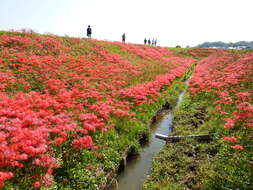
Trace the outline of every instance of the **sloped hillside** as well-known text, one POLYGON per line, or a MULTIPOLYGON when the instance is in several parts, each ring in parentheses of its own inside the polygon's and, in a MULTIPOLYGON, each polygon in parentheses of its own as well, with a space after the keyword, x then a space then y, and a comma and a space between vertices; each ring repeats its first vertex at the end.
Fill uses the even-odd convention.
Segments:
POLYGON ((138 140, 147 136, 149 132, 149 121, 154 113, 165 101, 165 96, 161 96, 175 79, 184 75, 191 66, 195 59, 188 57, 177 56, 166 48, 83 39, 14 32, 0 32, 0 188, 15 189, 98 189, 107 183, 108 174, 116 169, 123 154, 130 150, 137 151, 139 145, 138 140))

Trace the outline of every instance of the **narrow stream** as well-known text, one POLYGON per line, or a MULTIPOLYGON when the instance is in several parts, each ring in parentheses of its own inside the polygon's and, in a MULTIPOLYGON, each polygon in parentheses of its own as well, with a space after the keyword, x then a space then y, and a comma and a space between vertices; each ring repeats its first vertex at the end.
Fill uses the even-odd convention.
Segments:
MULTIPOLYGON (((151 130, 151 135, 150 142, 143 147, 142 150, 138 156, 127 161, 127 164, 125 168, 122 172, 118 174, 117 179, 117 184, 115 184, 109 189, 114 190, 141 190, 145 179, 146 179, 147 175, 150 174, 151 170, 152 161, 155 154, 159 152, 161 148, 165 145, 165 141, 155 138, 155 133, 159 133, 165 135, 169 135, 167 134, 171 133, 171 128, 173 119, 173 115, 171 111, 165 110, 161 112, 161 119, 155 123, 151 130)), ((182 103, 182 99, 184 94, 185 94, 186 90, 184 90, 184 91, 180 93, 179 98, 178 96, 177 106, 182 103)))

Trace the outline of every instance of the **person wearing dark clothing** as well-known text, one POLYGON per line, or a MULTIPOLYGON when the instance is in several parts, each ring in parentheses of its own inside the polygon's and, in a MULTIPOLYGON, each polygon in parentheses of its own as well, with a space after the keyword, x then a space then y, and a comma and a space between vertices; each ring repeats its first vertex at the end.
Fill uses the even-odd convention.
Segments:
POLYGON ((122 42, 125 43, 126 37, 125 33, 123 33, 122 38, 122 42))
POLYGON ((91 38, 92 30, 90 26, 91 25, 88 25, 87 32, 87 37, 90 38, 91 38))
POLYGON ((157 44, 157 38, 154 43, 155 47, 157 44))
POLYGON ((144 44, 146 45, 147 41, 146 37, 144 40, 144 44))
POLYGON ((151 40, 149 38, 148 42, 149 46, 151 44, 151 40))

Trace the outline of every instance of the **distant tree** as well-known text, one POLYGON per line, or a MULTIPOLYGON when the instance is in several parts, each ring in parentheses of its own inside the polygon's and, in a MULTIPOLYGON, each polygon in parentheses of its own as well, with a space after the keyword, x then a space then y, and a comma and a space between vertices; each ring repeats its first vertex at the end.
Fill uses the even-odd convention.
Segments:
POLYGON ((246 47, 253 48, 253 41, 247 42, 249 41, 241 41, 234 43, 231 42, 227 43, 219 41, 217 42, 205 42, 201 44, 196 46, 196 47, 203 48, 221 48, 236 47, 246 47))

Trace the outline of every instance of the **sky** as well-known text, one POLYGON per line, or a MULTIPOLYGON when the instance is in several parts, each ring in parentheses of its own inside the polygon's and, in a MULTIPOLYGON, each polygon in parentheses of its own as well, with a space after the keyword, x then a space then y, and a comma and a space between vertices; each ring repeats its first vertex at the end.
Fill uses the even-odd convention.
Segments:
POLYGON ((143 43, 144 38, 157 39, 159 45, 173 47, 177 45, 184 47, 188 45, 192 47, 207 41, 211 42, 215 41, 234 42, 245 40, 246 41, 253 41, 253 26, 252 22, 253 14, 253 0, 0 0, 0 30, 8 30, 12 29, 17 30, 24 28, 31 29, 39 33, 50 33, 63 36, 65 35, 73 37, 86 37, 86 29, 89 24, 93 31, 92 38, 101 40, 120 41, 123 33, 126 33, 126 42, 135 43, 143 43))

